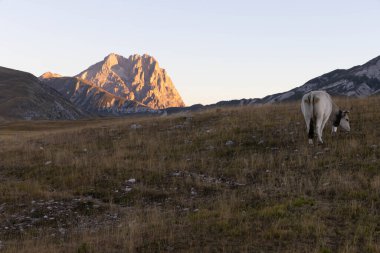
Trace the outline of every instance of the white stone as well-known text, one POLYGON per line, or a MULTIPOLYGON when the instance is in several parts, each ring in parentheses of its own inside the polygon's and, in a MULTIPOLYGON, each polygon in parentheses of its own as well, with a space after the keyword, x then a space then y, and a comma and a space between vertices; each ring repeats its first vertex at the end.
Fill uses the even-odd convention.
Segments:
POLYGON ((225 144, 226 146, 230 146, 234 145, 234 142, 231 140, 227 141, 225 144))
POLYGON ((127 182, 132 184, 136 183, 136 179, 134 178, 130 178, 132 179, 127 180, 127 182))

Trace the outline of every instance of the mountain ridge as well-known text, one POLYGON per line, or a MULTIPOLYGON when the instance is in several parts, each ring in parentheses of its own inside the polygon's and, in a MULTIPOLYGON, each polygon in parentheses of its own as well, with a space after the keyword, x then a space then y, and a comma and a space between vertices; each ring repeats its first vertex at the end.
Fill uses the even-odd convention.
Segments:
POLYGON ((380 56, 378 56, 361 65, 357 65, 347 69, 336 69, 311 79, 302 85, 285 92, 282 92, 266 96, 260 99, 255 103, 270 103, 288 101, 299 99, 306 93, 312 90, 324 90, 333 96, 364 97, 379 93, 380 91, 380 56))
POLYGON ((172 113, 230 106, 260 105, 298 100, 306 93, 312 90, 324 90, 333 96, 364 97, 380 94, 380 56, 374 58, 361 65, 357 65, 347 69, 336 69, 311 79, 304 84, 287 91, 269 95, 262 98, 238 99, 227 101, 220 101, 214 104, 205 105, 197 104, 185 108, 182 98, 173 104, 163 102, 159 107, 157 103, 170 99, 170 95, 160 101, 160 97, 156 97, 155 91, 166 87, 164 82, 168 81, 169 91, 171 86, 176 90, 165 70, 160 68, 157 61, 152 57, 145 54, 141 56, 137 54, 125 58, 112 52, 101 61, 92 65, 87 69, 74 77, 62 77, 61 75, 49 72, 45 73, 38 78, 27 72, 0 67, 0 87, 3 91, 0 95, 0 118, 33 119, 76 119, 86 116, 105 116, 112 115, 119 116, 131 113, 151 113, 160 114, 165 112, 172 113), (138 96, 149 97, 149 99, 140 101, 138 96), (149 107, 150 101, 156 104, 156 108, 149 107), (155 83, 149 87, 144 85, 151 82, 155 83), (140 90, 144 94, 139 96, 140 90))
POLYGON ((216 103, 207 105, 197 104, 188 107, 180 108, 169 108, 166 110, 170 113, 176 113, 186 111, 196 111, 206 109, 222 107, 235 106, 260 105, 284 102, 298 101, 304 94, 312 90, 325 90, 333 96, 364 97, 380 94, 380 55, 374 58, 361 65, 357 65, 347 69, 336 69, 311 79, 304 84, 284 92, 280 92, 260 98, 248 98, 220 101, 216 103))

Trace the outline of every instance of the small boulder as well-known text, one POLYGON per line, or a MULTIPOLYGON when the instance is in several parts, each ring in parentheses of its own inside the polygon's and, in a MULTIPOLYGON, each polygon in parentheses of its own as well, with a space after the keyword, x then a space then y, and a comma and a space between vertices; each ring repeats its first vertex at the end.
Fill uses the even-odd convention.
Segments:
POLYGON ((225 144, 227 146, 231 146, 235 144, 232 140, 228 140, 225 144))
POLYGON ((138 124, 133 124, 129 127, 132 129, 141 129, 142 127, 142 125, 138 124))

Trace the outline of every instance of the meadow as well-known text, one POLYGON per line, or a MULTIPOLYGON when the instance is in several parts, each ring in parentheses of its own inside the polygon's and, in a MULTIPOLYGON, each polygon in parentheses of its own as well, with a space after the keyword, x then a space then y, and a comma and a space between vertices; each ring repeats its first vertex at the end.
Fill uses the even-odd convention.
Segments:
POLYGON ((0 131, 0 252, 180 252, 313 252, 317 253, 342 252, 380 252, 380 97, 337 101, 338 105, 353 109, 350 116, 351 130, 349 134, 338 131, 337 136, 330 136, 330 124, 324 129, 324 145, 309 145, 304 121, 298 103, 213 109, 195 113, 184 113, 162 117, 132 117, 69 121, 30 121, 1 123, 0 131))

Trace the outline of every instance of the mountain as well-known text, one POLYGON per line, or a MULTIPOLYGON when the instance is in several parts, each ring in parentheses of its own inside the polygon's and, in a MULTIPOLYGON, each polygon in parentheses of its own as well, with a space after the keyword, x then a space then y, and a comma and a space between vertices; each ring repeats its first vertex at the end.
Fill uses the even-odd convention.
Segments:
POLYGON ((142 56, 136 54, 126 58, 116 54, 109 54, 104 60, 93 65, 76 76, 81 79, 89 81, 95 85, 113 94, 126 99, 136 101, 154 109, 161 109, 171 107, 181 107, 185 106, 184 102, 173 84, 165 69, 160 68, 158 62, 152 57, 145 54, 142 56))
POLYGON ((56 78, 48 72, 39 77, 42 82, 59 92, 63 96, 83 111, 84 111, 92 115, 119 115, 127 113, 146 112, 151 110, 150 108, 138 102, 125 99, 110 93, 88 81, 75 77, 59 77, 58 74, 56 78))
POLYGON ((84 116, 83 112, 75 108, 75 106, 69 101, 64 98, 55 90, 40 82, 38 78, 29 73, 6 68, 0 66, 0 119, 6 120, 11 119, 77 119, 84 116))
POLYGON ((52 78, 63 77, 59 74, 58 74, 50 72, 47 72, 45 73, 39 77, 40 80, 52 78))
POLYGON ((302 95, 312 90, 324 90, 334 96, 364 97, 380 93, 380 56, 379 56, 362 65, 356 66, 346 70, 344 69, 338 69, 313 79, 312 79, 301 86, 288 91, 267 96, 257 101, 256 103, 270 103, 295 100, 300 99, 302 95))
POLYGON ((177 107, 167 108, 166 112, 170 114, 173 113, 197 111, 207 109, 226 107, 253 105, 258 105, 289 101, 293 101, 301 99, 304 94, 312 90, 324 90, 334 96, 363 97, 380 94, 380 56, 379 56, 362 65, 356 66, 346 70, 342 69, 335 70, 316 78, 314 78, 302 85, 286 92, 279 93, 260 98, 241 99, 226 101, 221 101, 214 104, 205 105, 199 104, 193 105, 189 107, 177 107))

